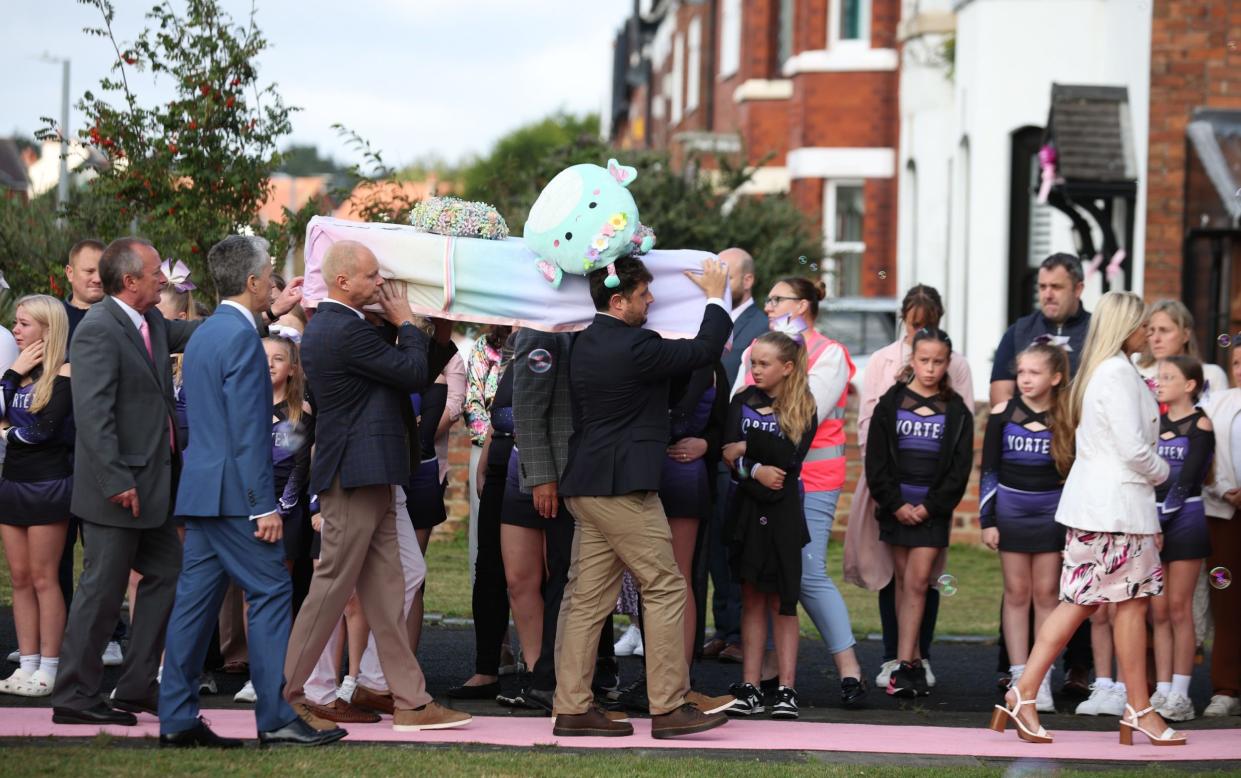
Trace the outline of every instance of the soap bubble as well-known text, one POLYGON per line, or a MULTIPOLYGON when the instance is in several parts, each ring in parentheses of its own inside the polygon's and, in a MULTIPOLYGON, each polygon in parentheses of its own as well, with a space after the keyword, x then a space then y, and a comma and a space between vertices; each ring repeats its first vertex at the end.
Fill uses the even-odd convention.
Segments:
POLYGON ((809 264, 809 269, 812 271, 818 271, 818 265, 814 263, 809 264))
POLYGON ((1208 572, 1208 581, 1212 587, 1220 590, 1228 588, 1232 582, 1231 572, 1226 567, 1215 567, 1208 572))
POLYGON ((799 263, 803 265, 807 264, 807 260, 808 261, 806 256, 800 256, 799 259, 799 263))
POLYGON ((529 355, 527 362, 529 369, 534 373, 539 374, 543 374, 549 371, 552 366, 552 357, 548 351, 542 348, 533 350, 529 355))
POLYGON ((1232 339, 1230 335, 1226 333, 1222 333, 1218 336, 1217 341, 1218 345, 1222 348, 1227 348, 1232 344, 1232 339))
POLYGON ((954 596, 957 592, 957 581, 956 577, 948 573, 944 573, 936 580, 936 588, 938 588, 942 596, 947 597, 954 596))
POLYGON ((886 280, 887 276, 888 275, 886 270, 882 270, 878 271, 878 277, 882 280, 886 280))

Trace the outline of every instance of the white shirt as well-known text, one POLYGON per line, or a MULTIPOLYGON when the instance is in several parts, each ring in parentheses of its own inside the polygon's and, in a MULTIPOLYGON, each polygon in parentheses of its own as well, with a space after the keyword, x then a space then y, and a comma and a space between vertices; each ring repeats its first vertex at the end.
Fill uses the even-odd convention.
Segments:
POLYGON ((244 313, 249 321, 257 332, 258 327, 255 318, 254 313, 244 306, 235 301, 226 299, 221 302, 221 305, 229 305, 244 313))
POLYGON ((20 352, 13 336, 7 328, 0 326, 0 373, 6 371, 18 357, 20 352))
POLYGON ((111 299, 119 305, 122 310, 128 317, 136 328, 141 332, 141 325, 144 320, 144 316, 129 305, 113 295, 111 299))
POLYGON ((754 305, 754 297, 749 297, 738 306, 734 308, 730 311, 730 314, 734 323, 738 320, 739 316, 746 310, 754 305))

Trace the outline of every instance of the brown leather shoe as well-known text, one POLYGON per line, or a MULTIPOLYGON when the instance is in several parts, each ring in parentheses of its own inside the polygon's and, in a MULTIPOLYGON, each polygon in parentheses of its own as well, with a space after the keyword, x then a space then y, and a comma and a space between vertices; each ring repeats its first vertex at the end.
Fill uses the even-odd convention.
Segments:
POLYGON ((381 693, 370 689, 361 685, 357 685, 352 696, 351 703, 355 707, 390 715, 394 715, 395 704, 390 692, 381 693))
POLYGON ((593 707, 581 714, 562 714, 555 716, 553 734, 559 737, 589 736, 602 737, 619 737, 632 735, 634 730, 629 721, 613 721, 604 711, 597 707, 593 707))
POLYGON ((336 725, 332 722, 320 717, 313 712, 307 703, 293 703, 291 706, 295 713, 307 724, 317 731, 326 731, 336 729, 336 725))
POLYGON ((718 655, 717 660, 723 662, 727 662, 741 664, 743 661, 743 656, 741 648, 739 645, 732 644, 725 647, 718 655))
POLYGON ((705 714, 691 704, 687 703, 669 713, 652 716, 652 737, 656 739, 665 739, 701 733, 725 724, 729 720, 723 713, 705 714))
POLYGON ((307 707, 313 715, 325 720, 340 723, 375 723, 381 721, 381 715, 361 709, 337 697, 330 705, 322 706, 308 703, 307 707))
POLYGON ((727 710, 737 703, 737 698, 732 695, 710 696, 691 689, 686 696, 686 701, 705 714, 719 713, 727 710))
POLYGON ((1065 681, 1061 690, 1062 695, 1079 699, 1084 699, 1090 696, 1089 670, 1081 667, 1071 667, 1067 670, 1065 681))
POLYGON ((723 639, 717 638, 713 638, 705 643, 702 648, 701 655, 702 659, 710 660, 717 659, 720 653, 726 648, 727 644, 723 639))
POLYGON ((400 732, 444 729, 464 726, 472 721, 472 715, 444 707, 432 701, 419 708, 413 709, 396 709, 393 720, 393 729, 400 732))
MULTIPOLYGON (((598 710, 610 721, 618 723, 628 723, 630 720, 628 713, 622 710, 607 710, 596 704, 594 709, 598 710)), ((557 717, 553 713, 553 725, 557 717)))

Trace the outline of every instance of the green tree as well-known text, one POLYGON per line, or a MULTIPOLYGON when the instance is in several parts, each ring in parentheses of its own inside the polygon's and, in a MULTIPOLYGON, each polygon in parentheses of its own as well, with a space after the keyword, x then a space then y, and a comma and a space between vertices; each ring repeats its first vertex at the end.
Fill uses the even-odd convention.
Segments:
POLYGON ((12 323, 12 308, 15 300, 27 294, 42 293, 63 296, 69 291, 64 271, 70 247, 86 234, 62 228, 57 224, 56 194, 53 190, 28 203, 20 199, 0 197, 0 272, 10 289, 0 289, 0 324, 6 326, 12 323))
MULTIPOLYGON (((110 41, 116 56, 111 72, 100 81, 100 96, 88 90, 77 105, 86 118, 80 138, 103 152, 113 163, 89 182, 87 194, 70 203, 65 214, 71 229, 109 240, 135 231, 153 241, 163 256, 187 260, 205 297, 214 298, 214 288, 202 262, 209 247, 241 226, 252 224, 269 188, 269 177, 279 164, 278 140, 289 133, 291 108, 284 104, 274 84, 260 85, 256 60, 269 45, 257 27, 253 9, 246 25, 239 25, 213 0, 186 0, 180 12, 170 0, 161 0, 147 13, 148 25, 132 43, 120 43, 113 32, 114 9, 108 0, 78 0, 100 11, 102 25, 83 31, 110 41), (130 83, 130 71, 147 71, 172 86, 172 100, 158 104, 143 103, 130 83)), ((42 137, 59 137, 53 121, 46 118, 42 137)))
POLYGON ((725 156, 714 157, 715 172, 703 172, 706 157, 691 155, 682 170, 675 170, 667 153, 612 148, 599 136, 597 116, 580 118, 558 114, 516 130, 498 141, 490 153, 467 166, 462 173, 465 197, 492 203, 504 216, 513 235, 521 235, 530 207, 550 179, 567 166, 582 163, 604 164, 611 156, 638 169, 638 177, 630 187, 644 224, 655 230, 658 247, 718 251, 731 246, 743 247, 754 256, 760 288, 782 275, 808 272, 797 257, 820 257, 821 246, 812 224, 785 195, 741 196, 737 191, 753 177, 753 170, 725 156))

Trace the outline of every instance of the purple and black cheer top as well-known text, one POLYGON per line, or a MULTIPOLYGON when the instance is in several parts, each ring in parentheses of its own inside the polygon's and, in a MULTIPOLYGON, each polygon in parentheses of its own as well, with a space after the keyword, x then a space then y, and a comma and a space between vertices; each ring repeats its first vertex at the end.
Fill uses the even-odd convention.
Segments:
POLYGON ((901 400, 896 412, 896 442, 899 455, 898 474, 902 498, 906 503, 916 506, 924 502, 939 467, 939 461, 943 455, 943 440, 945 431, 947 403, 939 397, 924 397, 903 386, 901 400))
POLYGON ((1170 466, 1169 478, 1155 488, 1164 543, 1159 557, 1164 561, 1203 559, 1212 553, 1201 492, 1212 465, 1215 443, 1214 432, 1200 429, 1199 422, 1206 414, 1197 409, 1187 417, 1174 421, 1166 414, 1162 415, 1157 452, 1170 466))
POLYGON ((1048 412, 1034 412, 1018 397, 1013 397, 1004 410, 989 417, 984 440, 981 484, 980 523, 983 528, 1000 528, 1000 550, 1030 553, 1054 552, 1063 549, 1064 529, 1055 524, 1055 515, 1060 499, 1063 483, 1052 456, 1052 434, 1048 412))
POLYGON ((31 411, 35 388, 42 371, 37 367, 31 375, 32 383, 22 387, 22 376, 11 370, 5 372, 0 379, 0 415, 11 425, 6 434, 7 448, 2 474, 3 480, 24 482, 47 481, 71 476, 74 433, 72 422, 72 397, 69 377, 59 376, 55 377, 51 395, 45 406, 35 413, 31 411))

